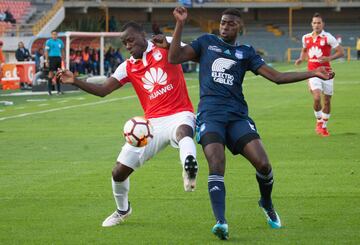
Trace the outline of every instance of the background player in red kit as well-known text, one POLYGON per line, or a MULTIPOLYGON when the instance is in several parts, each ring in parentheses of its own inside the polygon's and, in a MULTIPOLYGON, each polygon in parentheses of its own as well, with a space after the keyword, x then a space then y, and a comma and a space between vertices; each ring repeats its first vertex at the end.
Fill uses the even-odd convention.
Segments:
POLYGON ((130 82, 136 91, 146 117, 152 124, 154 131, 154 139, 144 147, 135 147, 125 143, 117 159, 117 163, 112 172, 112 188, 117 207, 116 211, 103 222, 102 226, 107 227, 116 225, 123 221, 131 214, 132 210, 128 201, 129 183, 129 176, 132 172, 140 167, 149 159, 170 144, 174 147, 179 148, 181 162, 183 166, 184 187, 187 192, 195 189, 197 171, 196 148, 192 138, 194 134, 195 118, 192 105, 187 92, 186 85, 181 66, 168 63, 168 50, 157 46, 145 39, 146 35, 141 26, 133 21, 123 25, 121 40, 132 56, 120 65, 112 76, 107 79, 104 84, 98 85, 84 82, 76 79, 71 71, 65 70, 58 73, 58 78, 64 83, 70 83, 89 93, 103 97, 120 88, 126 83, 130 82))
MULTIPOLYGON (((338 42, 330 33, 324 31, 324 23, 321 14, 315 13, 312 18, 311 27, 312 25, 313 32, 307 34, 302 37, 302 43, 303 47, 299 59, 296 60, 295 64, 298 65, 307 58, 308 60, 308 70, 313 70, 320 66, 330 67, 330 61, 341 57, 345 54, 342 47, 338 42), (335 50, 334 54, 330 54, 332 49, 335 50)), ((327 129, 327 124, 330 117, 331 105, 331 98, 333 94, 333 79, 327 80, 323 80, 317 77, 309 78, 309 87, 314 99, 313 107, 315 116, 317 120, 315 132, 323 136, 329 136, 329 133, 327 129), (323 106, 322 103, 322 93, 323 95, 323 106)))

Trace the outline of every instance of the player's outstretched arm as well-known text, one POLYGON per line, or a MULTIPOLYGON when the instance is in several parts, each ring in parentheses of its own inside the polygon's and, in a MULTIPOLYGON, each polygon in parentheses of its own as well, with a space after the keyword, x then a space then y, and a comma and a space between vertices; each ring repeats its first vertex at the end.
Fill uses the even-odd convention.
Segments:
POLYGON ((299 65, 303 62, 302 61, 306 60, 306 55, 307 57, 306 52, 307 52, 306 48, 302 48, 300 55, 300 57, 295 61, 295 65, 299 65))
POLYGON ((60 80, 62 83, 67 84, 71 84, 89 93, 97 96, 104 97, 122 86, 115 78, 111 77, 107 78, 106 81, 102 84, 96 84, 90 83, 77 79, 71 71, 67 70, 60 70, 59 68, 56 78, 60 80))
POLYGON ((297 82, 313 77, 317 77, 326 80, 332 79, 335 75, 333 71, 330 69, 323 67, 319 67, 316 69, 311 71, 303 72, 280 72, 266 65, 262 65, 257 71, 260 75, 277 84, 284 84, 297 82))
POLYGON ((175 64, 179 64, 184 62, 187 61, 193 60, 197 60, 197 56, 194 50, 190 45, 186 45, 182 47, 181 46, 181 38, 182 32, 185 22, 187 18, 187 12, 186 8, 182 7, 176 7, 173 12, 173 14, 176 20, 176 24, 173 36, 173 39, 170 45, 169 51, 168 58, 169 63, 175 64))

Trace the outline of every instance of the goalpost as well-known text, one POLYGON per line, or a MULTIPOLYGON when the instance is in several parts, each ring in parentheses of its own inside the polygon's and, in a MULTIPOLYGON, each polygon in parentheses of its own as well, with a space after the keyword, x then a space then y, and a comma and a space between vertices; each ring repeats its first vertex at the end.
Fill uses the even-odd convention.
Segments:
MULTIPOLYGON (((100 51, 100 55, 99 59, 100 65, 100 76, 104 76, 104 52, 105 38, 112 37, 120 37, 120 32, 75 32, 69 31, 67 32, 62 32, 58 33, 58 38, 62 39, 64 43, 65 47, 65 65, 68 70, 70 67, 70 49, 72 45, 83 45, 84 47, 90 44, 95 44, 99 47, 100 51)), ((44 46, 47 39, 52 38, 49 36, 36 36, 30 43, 30 48, 32 53, 39 48, 44 46)))

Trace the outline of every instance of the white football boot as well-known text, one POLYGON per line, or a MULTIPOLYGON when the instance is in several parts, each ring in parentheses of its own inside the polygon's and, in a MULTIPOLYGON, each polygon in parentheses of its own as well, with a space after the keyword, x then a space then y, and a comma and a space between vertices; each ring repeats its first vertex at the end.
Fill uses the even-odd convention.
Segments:
POLYGON ((184 190, 188 192, 194 191, 196 186, 196 180, 198 169, 198 165, 196 159, 191 155, 190 155, 186 157, 184 165, 183 173, 182 173, 184 184, 184 190))
POLYGON ((123 222, 129 217, 132 212, 132 209, 129 205, 129 208, 127 212, 123 214, 119 213, 117 209, 113 214, 106 218, 102 224, 102 227, 109 227, 117 225, 123 222))

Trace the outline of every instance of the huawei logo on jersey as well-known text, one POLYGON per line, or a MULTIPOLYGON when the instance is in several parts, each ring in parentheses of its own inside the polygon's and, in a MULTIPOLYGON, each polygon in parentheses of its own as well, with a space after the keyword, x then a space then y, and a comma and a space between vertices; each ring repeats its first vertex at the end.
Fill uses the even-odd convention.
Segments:
POLYGON ((151 69, 150 67, 150 71, 146 71, 145 75, 142 79, 144 88, 150 92, 152 92, 156 84, 165 85, 167 82, 167 73, 162 70, 161 68, 157 68, 157 69, 152 67, 151 69))
POLYGON ((211 75, 212 75, 214 81, 218 83, 229 85, 233 85, 234 76, 230 74, 225 72, 225 71, 230 69, 232 66, 236 64, 236 61, 229 59, 223 58, 219 58, 215 60, 212 65, 212 71, 211 75))
POLYGON ((319 58, 323 56, 322 50, 317 47, 318 46, 314 46, 310 48, 308 52, 308 55, 310 59, 315 58, 319 58))
POLYGON ((150 100, 154 99, 163 94, 164 94, 173 89, 173 85, 171 84, 167 84, 167 77, 168 77, 167 73, 163 71, 159 66, 159 68, 155 68, 151 67, 149 71, 147 71, 142 79, 144 88, 150 92, 151 93, 149 96, 150 100), (154 88, 157 84, 161 85, 165 85, 167 86, 164 86, 157 90, 153 92, 154 88))

